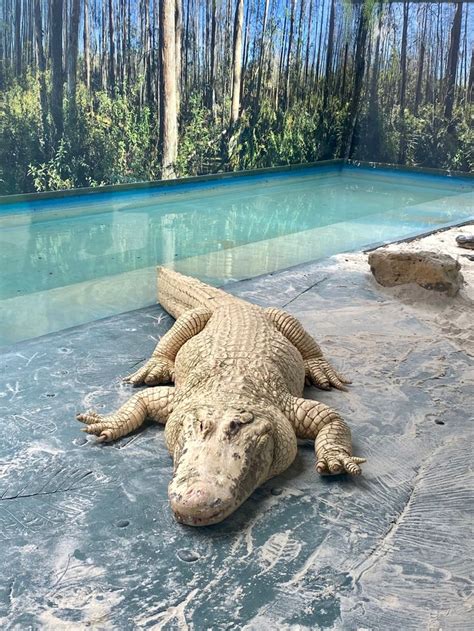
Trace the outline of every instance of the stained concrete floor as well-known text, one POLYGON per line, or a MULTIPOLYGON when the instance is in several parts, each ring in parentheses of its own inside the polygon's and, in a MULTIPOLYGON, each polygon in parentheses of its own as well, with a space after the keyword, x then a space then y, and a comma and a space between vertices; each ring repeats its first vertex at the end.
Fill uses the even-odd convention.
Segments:
POLYGON ((356 452, 369 458, 362 478, 321 478, 315 473, 312 444, 302 444, 293 467, 258 490, 241 509, 220 525, 195 530, 175 523, 167 502, 167 486, 173 467, 159 426, 151 426, 112 445, 100 445, 80 434, 74 413, 89 408, 114 410, 132 391, 119 380, 149 355, 158 339, 173 323, 158 305, 4 348, 1 358, 0 409, 0 628, 5 629, 230 629, 261 630, 346 629, 350 630, 471 629, 472 547, 472 478, 468 477, 472 459, 472 359, 422 322, 404 311, 365 274, 339 270, 331 259, 233 285, 232 292, 261 304, 286 306, 321 343, 328 357, 355 382, 348 393, 308 390, 306 394, 341 410, 353 429, 356 452))

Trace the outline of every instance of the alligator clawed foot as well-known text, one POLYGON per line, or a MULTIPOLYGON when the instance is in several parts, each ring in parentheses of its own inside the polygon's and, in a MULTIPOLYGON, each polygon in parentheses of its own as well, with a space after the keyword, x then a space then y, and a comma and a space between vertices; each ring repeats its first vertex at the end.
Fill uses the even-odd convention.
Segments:
POLYGON ((319 459, 316 465, 317 472, 321 474, 331 474, 348 473, 351 475, 361 475, 361 469, 359 465, 367 461, 364 458, 349 456, 344 452, 339 453, 332 453, 319 459))
POLYGON ((305 371, 307 379, 317 387, 324 390, 329 390, 333 387, 340 390, 346 391, 345 383, 350 385, 351 381, 336 371, 326 359, 320 357, 318 358, 310 358, 305 360, 305 371))
POLYGON ((92 411, 76 415, 77 420, 85 424, 87 426, 81 430, 84 432, 98 437, 98 442, 109 442, 118 438, 130 432, 128 419, 122 416, 113 415, 103 416, 95 412, 92 411))
POLYGON ((149 385, 157 385, 165 383, 169 383, 174 381, 174 365, 172 361, 164 357, 154 358, 152 357, 145 365, 133 373, 124 378, 123 381, 131 384, 135 386, 144 384, 149 385))

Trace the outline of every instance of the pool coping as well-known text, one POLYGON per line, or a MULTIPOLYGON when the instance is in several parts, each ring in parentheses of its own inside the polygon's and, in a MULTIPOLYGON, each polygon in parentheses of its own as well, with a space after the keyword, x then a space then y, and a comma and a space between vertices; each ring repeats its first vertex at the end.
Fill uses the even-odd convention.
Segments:
POLYGON ((448 177, 457 177, 461 178, 474 179, 474 171, 462 171, 425 167, 421 167, 410 165, 406 165, 368 161, 349 159, 343 161, 345 165, 356 167, 378 169, 417 173, 428 175, 434 175, 448 177))
POLYGON ((446 177, 456 177, 474 180, 474 172, 469 172, 410 166, 339 158, 337 159, 327 160, 237 171, 229 171, 203 175, 191 176, 166 180, 153 180, 141 182, 114 184, 96 187, 87 187, 50 191, 4 195, 0 196, 0 206, 18 203, 51 199, 58 199, 76 196, 97 195, 105 193, 123 192, 137 190, 167 188, 184 184, 199 183, 232 179, 243 177, 283 173, 287 171, 296 171, 314 168, 331 166, 343 168, 345 166, 405 172, 446 177))
POLYGON ((231 171, 163 180, 153 180, 141 182, 114 184, 97 187, 88 187, 31 193, 17 194, 0 196, 0 205, 13 204, 11 203, 34 201, 84 195, 98 195, 102 193, 111 193, 138 190, 174 187, 179 185, 233 179, 241 177, 254 176, 290 171, 294 171, 329 166, 344 166, 345 161, 341 159, 335 159, 316 162, 303 163, 237 171, 231 171))
POLYGON ((461 222, 457 221, 447 223, 440 227, 435 228, 431 230, 418 233, 414 232, 400 239, 376 242, 355 250, 350 250, 346 252, 353 252, 357 251, 367 253, 375 250, 381 247, 401 243, 407 243, 441 232, 457 227, 474 224, 474 215, 471 218, 461 222))

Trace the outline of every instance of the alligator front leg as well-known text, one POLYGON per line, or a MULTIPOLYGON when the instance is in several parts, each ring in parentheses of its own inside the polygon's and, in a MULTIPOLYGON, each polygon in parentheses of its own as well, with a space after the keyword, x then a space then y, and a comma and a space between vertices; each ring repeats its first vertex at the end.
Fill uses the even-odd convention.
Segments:
POLYGON ((203 330, 212 313, 204 308, 197 308, 188 311, 178 318, 170 330, 161 339, 157 345, 150 359, 145 365, 123 380, 134 385, 139 385, 144 383, 148 385, 157 385, 161 383, 174 382, 174 360, 178 352, 184 343, 203 330))
POLYGON ((142 425, 147 418, 165 424, 172 410, 174 391, 174 387, 157 387, 142 391, 134 395, 121 407, 115 413, 104 416, 92 411, 76 415, 78 420, 87 426, 81 431, 98 436, 100 441, 111 441, 130 433, 142 425))
POLYGON ((315 440, 315 449, 317 461, 316 468, 319 473, 337 473, 346 472, 352 475, 357 475, 361 473, 360 465, 366 459, 352 456, 351 433, 349 428, 337 412, 319 402, 291 396, 288 403, 289 417, 298 438, 315 440))
POLYGON ((281 333, 296 347, 303 357, 306 376, 313 384, 322 389, 329 390, 331 386, 341 390, 346 390, 345 385, 352 382, 338 373, 324 357, 320 347, 317 343, 305 330, 301 324, 295 317, 281 309, 271 307, 265 309, 266 314, 270 317, 276 328, 281 333))

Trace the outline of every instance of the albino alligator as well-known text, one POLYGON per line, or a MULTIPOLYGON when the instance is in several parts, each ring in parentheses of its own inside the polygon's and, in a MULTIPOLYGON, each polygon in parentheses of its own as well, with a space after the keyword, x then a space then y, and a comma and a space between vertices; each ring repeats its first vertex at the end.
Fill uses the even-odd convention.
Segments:
POLYGON ((93 412, 78 415, 78 419, 88 426, 83 430, 105 441, 114 440, 135 430, 148 418, 164 424, 167 446, 174 459, 174 474, 168 490, 171 507, 178 521, 195 526, 217 523, 234 511, 262 483, 285 470, 294 460, 297 449, 297 438, 314 439, 318 473, 360 473, 359 464, 366 460, 351 456, 350 430, 338 414, 322 403, 301 398, 306 378, 322 389, 341 388, 349 382, 336 372, 325 359, 318 345, 293 316, 277 308, 261 308, 166 268, 159 268, 159 302, 177 320, 171 330, 162 337, 149 361, 125 380, 130 383, 151 385, 174 382, 175 386, 163 386, 142 390, 133 396, 114 414, 103 416, 93 412))

